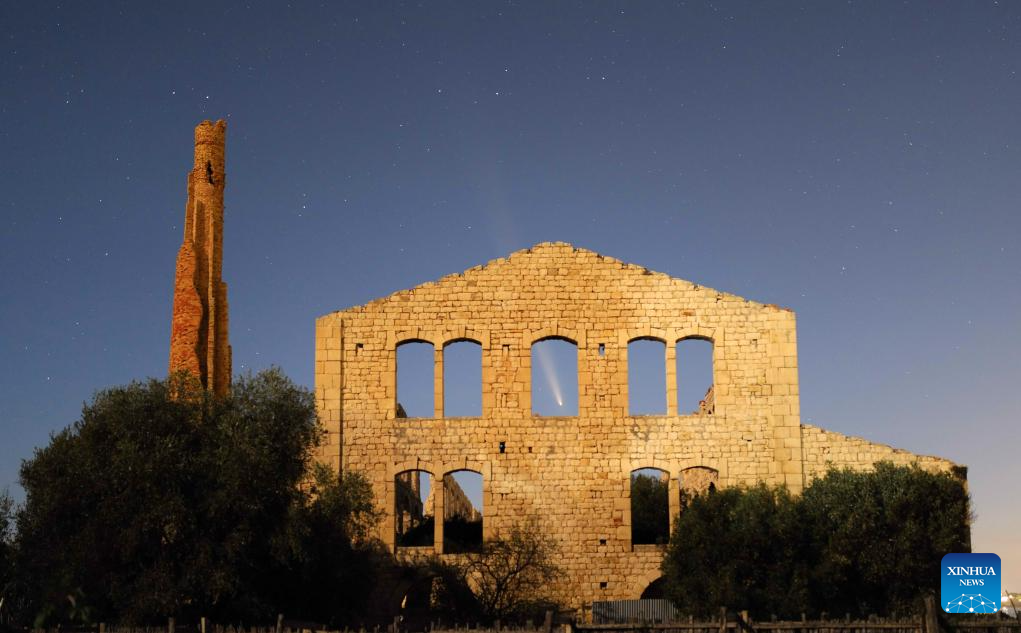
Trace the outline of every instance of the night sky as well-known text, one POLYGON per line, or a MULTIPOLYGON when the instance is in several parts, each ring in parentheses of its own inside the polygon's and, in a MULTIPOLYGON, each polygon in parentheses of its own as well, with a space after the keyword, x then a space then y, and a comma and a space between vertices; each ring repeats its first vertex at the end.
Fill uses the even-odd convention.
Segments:
POLYGON ((1021 433, 1021 214, 1021 4, 1002 2, 746 3, 492 3, 235 5, 216 3, 52 3, 7 1, 0 6, 0 480, 18 499, 17 466, 74 419, 95 390, 166 372, 175 256, 181 241, 193 126, 205 118, 228 121, 225 258, 235 370, 281 366, 297 383, 312 386, 314 318, 547 241, 563 241, 728 292, 793 308, 798 316, 803 422, 967 464, 975 506, 974 549, 1001 554, 1005 589, 1021 588, 1021 433))

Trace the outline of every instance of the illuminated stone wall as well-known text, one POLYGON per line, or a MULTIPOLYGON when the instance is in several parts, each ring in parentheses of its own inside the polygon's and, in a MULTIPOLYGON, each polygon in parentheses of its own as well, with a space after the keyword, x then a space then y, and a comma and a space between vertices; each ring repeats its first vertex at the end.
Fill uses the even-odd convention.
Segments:
MULTIPOLYGON (((630 476, 635 469, 655 467, 668 473, 671 517, 679 510, 682 488, 690 494, 709 488, 761 481, 786 485, 797 492, 830 461, 864 468, 892 453, 909 462, 913 455, 800 425, 795 313, 681 280, 562 243, 543 243, 503 258, 366 304, 323 316, 316 323, 316 397, 329 438, 320 458, 335 468, 359 470, 368 476, 387 515, 380 527, 380 539, 394 547, 395 476, 417 468, 433 474, 432 516, 444 516, 444 493, 436 481, 457 470, 472 470, 483 475, 484 538, 493 538, 530 517, 559 541, 566 578, 558 590, 566 603, 581 608, 595 600, 634 599, 658 576, 663 550, 654 545, 631 545, 630 476), (577 344, 578 415, 569 417, 539 417, 531 410, 532 343, 550 337, 562 337, 577 344), (474 418, 444 418, 443 347, 464 338, 482 344, 482 415, 474 418), (425 341, 435 346, 435 410, 432 418, 397 418, 396 349, 405 341, 425 341), (649 337, 666 343, 664 362, 667 414, 632 416, 628 410, 628 341, 649 337), (676 342, 698 337, 713 342, 713 387, 697 414, 677 414, 676 342)), ((442 521, 435 521, 435 551, 443 554, 442 521)), ((951 468, 950 461, 928 458, 932 467, 951 468)))

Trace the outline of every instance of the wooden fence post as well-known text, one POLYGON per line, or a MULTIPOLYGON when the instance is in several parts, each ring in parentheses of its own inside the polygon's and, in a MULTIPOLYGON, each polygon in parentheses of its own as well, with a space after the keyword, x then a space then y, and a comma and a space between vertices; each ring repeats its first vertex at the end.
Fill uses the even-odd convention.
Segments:
POLYGON ((168 621, 168 633, 175 633, 175 618, 169 616, 168 621))
POLYGON ((727 625, 727 608, 724 606, 720 606, 720 616, 719 633, 726 633, 727 625))
POLYGON ((200 633, 207 633, 207 618, 203 616, 200 619, 200 633))
POLYGON ((284 618, 283 614, 278 614, 276 624, 275 633, 282 633, 283 629, 283 622, 284 618))

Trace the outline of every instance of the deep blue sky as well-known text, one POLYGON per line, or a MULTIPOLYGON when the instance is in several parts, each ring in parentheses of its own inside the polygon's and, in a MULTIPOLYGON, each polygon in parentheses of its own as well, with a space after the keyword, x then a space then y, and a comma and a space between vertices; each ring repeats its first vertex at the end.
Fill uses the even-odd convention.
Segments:
POLYGON ((974 548, 1002 555, 1006 589, 1021 586, 1018 412, 1021 408, 1021 130, 1021 7, 1015 3, 897 3, 478 3, 277 5, 5 2, 0 5, 0 412, 0 486, 16 487, 18 463, 70 421, 96 389, 166 372, 174 260, 180 241, 193 126, 205 117, 228 120, 227 199, 224 275, 229 284, 235 369, 279 365, 300 383, 312 385, 313 318, 498 257, 540 241, 561 240, 749 298, 792 307, 798 315, 803 420, 826 428, 968 463, 976 513, 974 548))

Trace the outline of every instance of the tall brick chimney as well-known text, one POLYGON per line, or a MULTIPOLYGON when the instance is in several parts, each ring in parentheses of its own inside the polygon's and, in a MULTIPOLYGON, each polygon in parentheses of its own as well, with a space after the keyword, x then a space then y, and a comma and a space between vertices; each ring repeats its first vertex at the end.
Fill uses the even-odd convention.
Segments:
POLYGON ((229 393, 231 377, 231 349, 228 336, 227 284, 222 281, 223 205, 225 177, 224 161, 226 124, 222 119, 214 123, 206 120, 195 128, 194 166, 188 177, 188 197, 185 214, 184 239, 177 256, 169 363, 169 372, 188 371, 199 379, 204 388, 219 396, 229 393))

